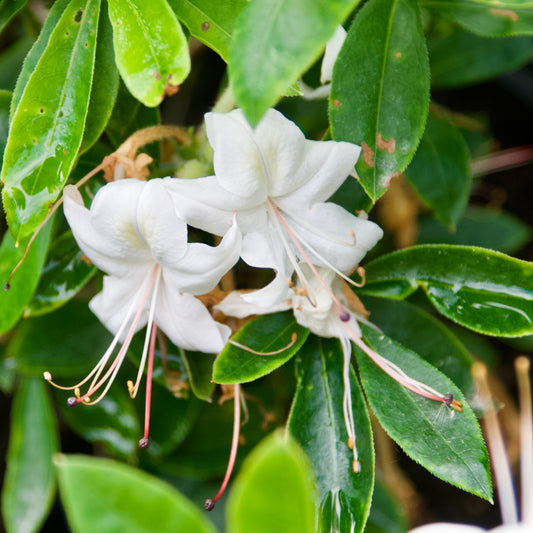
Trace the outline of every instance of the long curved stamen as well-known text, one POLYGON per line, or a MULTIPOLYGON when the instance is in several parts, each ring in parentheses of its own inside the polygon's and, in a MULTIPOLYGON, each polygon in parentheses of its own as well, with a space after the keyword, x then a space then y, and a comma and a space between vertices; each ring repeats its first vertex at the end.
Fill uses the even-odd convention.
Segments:
POLYGON ((533 507, 530 502, 533 502, 533 420, 532 407, 531 384, 529 376, 530 363, 528 357, 520 356, 515 361, 515 365, 518 381, 520 406, 521 430, 521 465, 522 521, 526 524, 533 525, 533 507))
MULTIPOLYGON (((124 319, 110 345, 100 360, 91 371, 83 380, 76 384, 71 386, 61 386, 52 381, 52 376, 50 372, 46 371, 43 375, 44 379, 57 389, 64 390, 75 390, 81 387, 94 376, 93 382, 88 389, 92 389, 100 376, 115 348, 118 343, 120 338, 129 322, 137 306, 137 298, 134 298, 129 307, 124 319)), ((145 278, 137 295, 142 294, 142 291, 148 291, 149 287, 144 287, 151 284, 151 279, 154 273, 150 273, 145 278)))
MULTIPOLYGON (((502 518, 504 525, 513 524, 518 522, 518 516, 510 467, 507 458, 504 442, 488 384, 486 367, 482 363, 476 362, 472 367, 472 372, 484 410, 484 421, 487 432, 489 449, 492 461, 492 465, 494 470, 502 518)), ((529 501, 527 505, 532 504, 529 501)))
POLYGON ((358 453, 356 445, 356 441, 355 426, 353 416, 353 411, 351 393, 350 375, 349 375, 351 359, 351 347, 350 342, 347 338, 343 337, 341 341, 344 356, 343 363, 343 383, 344 387, 343 396, 343 415, 348 437, 347 445, 353 451, 353 457, 352 468, 355 473, 359 473, 361 468, 358 458, 358 453))
POLYGON ((239 348, 255 355, 266 356, 277 355, 285 351, 290 348, 295 344, 297 340, 297 335, 294 331, 291 336, 291 341, 285 346, 277 350, 269 352, 261 352, 254 350, 251 348, 238 342, 231 339, 228 340, 229 343, 239 348))
POLYGON ((130 381, 128 381, 128 389, 132 400, 136 397, 144 370, 148 353, 148 349, 150 342, 152 327, 156 305, 159 286, 161 275, 161 268, 157 265, 157 272, 153 289, 148 320, 146 328, 146 333, 141 360, 139 366, 137 375, 135 385, 130 381))
POLYGON ((220 497, 221 497, 228 483, 234 466, 237 453, 240 430, 240 409, 241 405, 240 394, 240 385, 235 383, 234 390, 234 421, 232 443, 230 455, 224 479, 220 488, 216 496, 212 499, 206 500, 204 507, 207 511, 211 511, 220 497))
POLYGON ((326 291, 339 311, 341 319, 345 322, 349 320, 349 313, 347 312, 320 275, 306 253, 303 249, 298 240, 289 226, 275 205, 271 202, 269 202, 270 207, 285 230, 311 270, 316 278, 326 291))
POLYGON ((155 351, 155 346, 157 331, 157 326, 155 322, 151 326, 150 343, 147 372, 146 385, 145 414, 144 432, 143 437, 139 442, 139 446, 141 449, 145 449, 150 445, 149 436, 151 405, 152 380, 155 351))
POLYGON ((87 393, 77 398, 77 403, 83 403, 87 405, 93 405, 101 400, 105 395, 109 389, 115 378, 125 357, 141 315, 144 310, 145 303, 152 289, 159 267, 157 264, 152 271, 149 282, 132 323, 128 332, 126 338, 113 363, 99 382, 91 386, 87 393), (108 382, 103 391, 97 399, 92 402, 89 397, 96 392, 107 380, 108 382))

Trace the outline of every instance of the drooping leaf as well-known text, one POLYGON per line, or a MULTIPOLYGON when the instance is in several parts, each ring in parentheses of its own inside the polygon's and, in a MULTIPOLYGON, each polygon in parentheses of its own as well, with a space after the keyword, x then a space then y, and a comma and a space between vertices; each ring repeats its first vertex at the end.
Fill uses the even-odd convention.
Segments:
POLYGON ((215 388, 215 384, 212 380, 213 368, 215 357, 212 355, 199 352, 190 352, 182 351, 182 357, 188 372, 189 382, 194 393, 198 398, 210 402, 215 388))
POLYGON ((117 533, 127 531, 139 533, 188 533, 192 531, 200 533, 212 533, 216 531, 201 510, 170 485, 139 470, 111 460, 78 455, 56 455, 55 462, 58 472, 60 493, 70 527, 74 533, 87 533, 97 531, 101 533, 117 533))
POLYGON ((503 38, 499 39, 479 36, 456 27, 450 27, 448 31, 428 37, 428 46, 431 68, 431 83, 433 88, 448 88, 472 85, 495 77, 517 69, 528 62, 533 56, 533 37, 526 36, 503 38))
POLYGON ((99 403, 90 406, 80 405, 73 408, 67 405, 65 394, 61 391, 56 394, 56 403, 61 409, 63 417, 71 429, 81 437, 89 442, 100 446, 113 456, 130 462, 137 457, 138 443, 141 436, 140 423, 132 400, 122 386, 118 382, 99 403))
POLYGON ((336 28, 357 4, 358 0, 266 0, 253 0, 241 12, 235 26, 234 37, 231 47, 229 69, 231 82, 237 105, 241 107, 252 125, 257 124, 267 109, 275 104, 313 63, 323 50, 326 42, 333 34, 336 28))
POLYGON ((368 326, 361 323, 364 339, 368 346, 399 367, 409 376, 433 388, 442 394, 451 393, 455 399, 462 403, 463 412, 455 412, 440 402, 423 397, 408 390, 385 373, 362 351, 355 349, 362 384, 371 407, 384 429, 407 454, 437 477, 491 502, 492 496, 488 455, 477 420, 460 391, 449 379, 414 353, 368 326))
POLYGON ((0 3, 0 33, 9 22, 26 4, 28 0, 8 0, 0 3))
POLYGON ((54 413, 43 380, 38 378, 26 378, 21 380, 15 396, 11 417, 10 439, 7 460, 7 470, 2 491, 2 514, 7 533, 38 533, 52 506, 56 488, 55 474, 52 463, 52 456, 58 449, 58 433, 54 413))
POLYGON ((491 0, 420 0, 420 6, 433 10, 443 16, 451 19, 470 31, 484 36, 497 37, 516 35, 533 35, 533 2, 529 0, 499 0, 495 2, 491 0))
POLYGON ((118 71, 115 62, 113 47, 112 43, 113 33, 108 14, 107 3, 103 3, 100 15, 93 79, 85 129, 80 152, 86 152, 98 139, 104 130, 112 112, 117 95, 119 78, 118 71))
POLYGON ((452 233, 433 218, 424 218, 420 220, 418 240, 418 244, 453 244, 477 246, 488 248, 508 254, 514 253, 527 244, 533 236, 532 228, 513 215, 504 211, 488 207, 469 206, 457 225, 456 231, 452 233))
POLYGON ((334 67, 329 110, 333 136, 336 141, 348 141, 362 146, 363 150, 356 167, 362 186, 374 201, 384 193, 392 175, 405 169, 413 155, 423 132, 428 109, 429 95, 429 64, 418 7, 415 0, 370 0, 356 15, 338 59, 334 67))
POLYGON ((366 265, 366 285, 362 290, 368 294, 399 299, 404 298, 420 287, 424 290, 429 299, 440 313, 463 326, 487 335, 514 337, 533 333, 533 264, 482 248, 450 245, 419 245, 383 256, 366 265))
MULTIPOLYGON (((51 372, 53 377, 68 377, 73 379, 72 384, 79 382, 101 357, 110 343, 112 338, 89 309, 86 302, 78 301, 72 301, 65 306, 53 313, 29 319, 21 323, 10 342, 8 350, 10 356, 15 358, 18 371, 24 374, 41 376, 45 370, 51 372)), ((69 385, 72 383, 58 383, 62 385, 69 385)), ((65 393, 65 400, 69 394, 65 393)))
POLYGON ((48 212, 50 203, 56 200, 71 170, 81 143, 89 102, 91 83, 93 72, 100 0, 73 0, 68 5, 50 36, 48 43, 30 76, 14 112, 4 158, 1 177, 4 184, 3 199, 8 223, 17 241, 32 232, 45 217, 48 212))
POLYGON ((247 4, 247 0, 234 0, 230 2, 221 2, 217 0, 168 0, 169 5, 173 9, 177 16, 187 27, 192 35, 219 54, 224 61, 228 61, 233 29, 236 19, 243 7, 247 4))
POLYGON ((32 299, 27 306, 24 313, 25 317, 48 313, 64 304, 75 296, 86 284, 97 270, 95 266, 85 261, 71 232, 71 230, 54 239, 37 288, 32 299))
POLYGON ((429 116, 425 131, 415 155, 405 172, 407 178, 425 204, 434 210, 436 217, 451 230, 455 229, 457 223, 463 213, 469 198, 471 185, 470 155, 466 142, 457 128, 445 120, 429 116))
POLYGON ((31 298, 37 286, 48 248, 53 221, 49 221, 43 228, 35 240, 25 260, 10 281, 10 290, 5 290, 6 283, 11 273, 24 254, 22 247, 17 248, 10 233, 5 232, 0 250, 0 334, 5 333, 17 322, 31 298))
POLYGON ((315 490, 311 465, 302 450, 290 435, 278 430, 260 443, 246 459, 233 484, 227 503, 227 530, 233 533, 297 533, 314 531, 315 515, 315 490))
POLYGON ((160 103, 166 94, 174 94, 187 76, 190 70, 190 59, 187 41, 176 16, 165 0, 152 0, 148 2, 141 0, 109 0, 109 14, 113 27, 113 39, 116 62, 122 78, 131 93, 148 107, 155 107, 160 103))
POLYGON ((353 452, 347 447, 347 435, 343 413, 343 351, 337 339, 322 339, 311 335, 297 360, 298 385, 288 424, 289 431, 295 437, 311 460, 317 480, 319 494, 321 531, 346 531, 363 532, 369 512, 374 482, 374 457, 371 427, 364 399, 354 372, 350 369, 350 382, 357 450, 361 471, 357 474, 352 470, 353 452))
POLYGON ((260 316, 248 323, 233 336, 233 340, 261 354, 255 354, 228 343, 216 359, 213 370, 213 378, 215 382, 220 384, 243 383, 255 380, 271 372, 293 357, 303 344, 310 331, 299 325, 294 318, 291 311, 286 312, 260 316), (280 350, 280 354, 270 355, 262 354, 280 350), (293 334, 296 334, 296 341, 292 344, 293 334))
POLYGON ((362 301, 371 314, 371 321, 381 329, 387 335, 407 348, 415 352, 451 379, 461 390, 467 398, 471 399, 475 390, 470 372, 470 368, 474 360, 462 342, 441 322, 419 307, 406 301, 399 301, 365 296, 362 301))

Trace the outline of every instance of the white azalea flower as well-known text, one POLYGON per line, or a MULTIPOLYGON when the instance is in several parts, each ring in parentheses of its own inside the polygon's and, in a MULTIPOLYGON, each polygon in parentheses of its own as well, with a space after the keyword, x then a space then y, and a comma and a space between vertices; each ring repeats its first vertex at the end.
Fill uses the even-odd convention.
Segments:
MULTIPOLYGON (((131 396, 136 395, 145 365, 148 357, 148 382, 150 381, 157 327, 164 331, 174 344, 184 349, 207 352, 220 352, 231 333, 230 328, 215 321, 205 307, 195 296, 207 293, 215 287, 223 274, 233 266, 239 257, 241 236, 235 222, 229 226, 228 231, 217 248, 187 241, 187 224, 176 212, 168 190, 171 178, 142 181, 131 179, 120 180, 107 184, 98 191, 89 210, 84 207, 82 197, 75 187, 67 186, 64 191, 64 212, 78 244, 87 257, 105 273, 103 290, 90 301, 90 308, 115 336, 109 348, 94 369, 83 381, 67 389, 76 390, 76 397, 69 398, 69 405, 96 403, 105 395, 117 374, 135 332, 147 325, 147 334, 136 383, 128 382, 131 396), (93 378, 86 393, 81 395, 78 388, 93 378), (112 355, 118 343, 124 343, 113 361, 112 355), (99 396, 94 401, 91 397, 98 392, 99 396)), ((51 375, 45 372, 45 378, 51 382, 51 375)))
POLYGON ((227 114, 207 113, 206 120, 208 139, 214 150, 214 176, 190 180, 173 180, 170 184, 178 211, 192 225, 219 235, 231 225, 233 214, 237 212, 237 222, 243 236, 241 257, 251 266, 276 269, 276 277, 267 287, 245 296, 247 300, 267 308, 286 299, 288 294, 287 282, 295 270, 303 280, 298 260, 327 267, 340 273, 350 272, 382 236, 382 231, 376 224, 351 214, 338 205, 326 201, 340 186, 352 170, 359 156, 360 148, 350 143, 330 141, 326 142, 306 140, 300 129, 280 113, 271 108, 255 129, 251 128, 240 110, 235 110, 227 114))
POLYGON ((343 377, 344 386, 343 411, 348 440, 348 446, 354 453, 353 469, 356 474, 360 470, 356 445, 356 437, 352 409, 349 371, 351 360, 351 342, 353 342, 362 350, 386 373, 405 387, 414 392, 427 398, 445 403, 454 409, 460 411, 462 406, 449 394, 443 394, 408 376, 396 365, 369 348, 362 340, 358 320, 366 322, 365 318, 357 313, 354 308, 357 304, 353 292, 332 270, 325 268, 314 269, 312 265, 302 264, 301 268, 305 276, 309 276, 309 286, 305 290, 301 286, 290 290, 290 298, 284 302, 278 303, 267 309, 245 300, 246 294, 234 291, 215 307, 226 315, 241 318, 251 315, 270 313, 292 309, 297 322, 319 336, 330 338, 335 337, 340 339, 344 354, 343 377), (315 296, 312 301, 307 294, 309 290, 315 296), (354 300, 354 306, 349 302, 354 300))

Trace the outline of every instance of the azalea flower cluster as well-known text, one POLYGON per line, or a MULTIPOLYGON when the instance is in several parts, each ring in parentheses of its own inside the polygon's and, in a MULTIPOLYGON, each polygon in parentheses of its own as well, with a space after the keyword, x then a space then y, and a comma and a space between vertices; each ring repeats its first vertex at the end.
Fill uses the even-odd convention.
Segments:
MULTIPOLYGON (((355 284, 349 277, 369 249, 382 237, 382 230, 364 215, 357 217, 338 205, 327 201, 354 169, 361 148, 346 142, 307 140, 297 126, 275 110, 270 110, 254 130, 239 109, 226 114, 210 113, 206 115, 207 137, 214 151, 214 176, 192 179, 165 178, 142 181, 131 178, 113 181, 100 189, 87 210, 76 187, 68 186, 64 193, 64 211, 77 242, 87 257, 105 273, 103 289, 90 303, 91 310, 116 337, 93 371, 82 381, 67 389, 74 390, 68 405, 97 403, 106 393, 119 371, 134 333, 146 326, 146 336, 137 378, 127 383, 132 398, 136 395, 146 366, 147 370, 145 430, 139 446, 148 447, 151 380, 158 327, 177 346, 187 350, 220 353, 232 333, 229 327, 216 321, 197 296, 210 292, 240 257, 251 267, 274 269, 275 277, 266 287, 246 293, 232 292, 217 307, 226 315, 241 317, 292 308, 297 321, 318 335, 340 338, 344 351, 344 414, 349 448, 354 451, 353 470, 359 472, 349 379, 352 341, 368 354, 382 369, 412 391, 460 410, 460 402, 409 377, 401 369, 364 345, 357 321, 365 319, 355 312, 354 296, 347 283, 355 284), (217 247, 188 242, 188 225, 222 237, 217 247)), ((52 384, 52 376, 47 372, 44 377, 52 384)))

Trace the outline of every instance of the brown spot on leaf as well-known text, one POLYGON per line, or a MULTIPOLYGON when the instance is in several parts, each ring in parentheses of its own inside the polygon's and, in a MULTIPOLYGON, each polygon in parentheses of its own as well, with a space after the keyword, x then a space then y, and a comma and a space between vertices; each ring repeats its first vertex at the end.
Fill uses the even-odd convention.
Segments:
POLYGON ((511 10, 501 9, 491 8, 490 11, 491 15, 507 18, 514 22, 518 20, 519 18, 518 14, 515 12, 511 10))
POLYGON ((203 32, 207 32, 210 28, 210 23, 206 21, 201 24, 201 29, 203 32))
POLYGON ((153 74, 154 78, 158 81, 162 79, 162 78, 161 74, 157 71, 154 71, 153 74))
POLYGON ((392 138, 388 141, 385 141, 381 133, 377 133, 377 145, 379 149, 385 150, 390 154, 391 154, 395 153, 396 149, 396 142, 394 138, 392 138))
POLYGON ((83 14, 83 9, 79 9, 74 15, 74 22, 78 24, 81 22, 83 14))
POLYGON ((401 52, 397 51, 398 52, 394 52, 396 53, 394 54, 396 58, 400 58, 402 56, 401 52))
POLYGON ((332 105, 337 108, 341 106, 342 104, 338 99, 334 99, 332 102, 332 105))
POLYGON ((362 144, 363 159, 366 164, 371 168, 373 168, 375 163, 374 162, 374 151, 368 146, 366 142, 363 141, 362 144))

